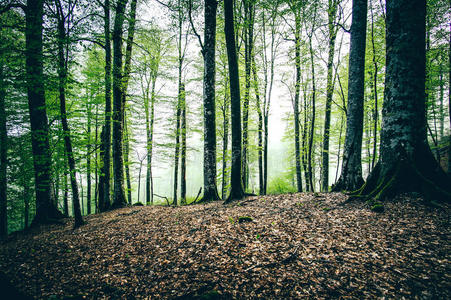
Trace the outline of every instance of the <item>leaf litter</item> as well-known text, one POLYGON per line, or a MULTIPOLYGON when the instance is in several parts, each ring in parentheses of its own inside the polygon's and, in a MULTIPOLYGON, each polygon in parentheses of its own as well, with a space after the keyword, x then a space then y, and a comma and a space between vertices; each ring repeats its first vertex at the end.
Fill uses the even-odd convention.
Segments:
POLYGON ((450 230, 450 207, 446 204, 439 208, 424 205, 423 201, 413 196, 403 196, 385 203, 384 213, 372 212, 365 203, 345 202, 347 197, 339 193, 321 194, 311 193, 269 196, 257 196, 227 205, 217 202, 172 208, 159 206, 131 207, 86 217, 87 224, 73 231, 71 219, 64 220, 64 225, 49 225, 13 235, 7 243, 0 246, 0 269, 20 291, 39 299, 76 297, 91 299, 189 299, 213 291, 211 299, 262 298, 277 299, 300 298, 341 298, 345 299, 392 298, 451 299, 450 230))

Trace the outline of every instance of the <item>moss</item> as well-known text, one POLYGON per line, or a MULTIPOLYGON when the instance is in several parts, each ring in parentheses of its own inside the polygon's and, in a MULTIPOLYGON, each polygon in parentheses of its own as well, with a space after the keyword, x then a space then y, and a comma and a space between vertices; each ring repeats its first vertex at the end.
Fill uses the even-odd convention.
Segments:
POLYGON ((135 203, 131 206, 144 206, 144 204, 140 202, 136 202, 138 203, 135 203))
POLYGON ((375 202, 371 207, 371 211, 379 213, 379 212, 383 212, 384 210, 384 205, 378 202, 375 202))

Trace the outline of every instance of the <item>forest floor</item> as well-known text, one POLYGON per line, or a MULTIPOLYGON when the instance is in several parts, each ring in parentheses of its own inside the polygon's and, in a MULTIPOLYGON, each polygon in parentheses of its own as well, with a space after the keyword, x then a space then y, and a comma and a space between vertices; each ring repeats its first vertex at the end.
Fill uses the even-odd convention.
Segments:
POLYGON ((420 199, 404 196, 385 203, 385 212, 373 213, 364 203, 352 202, 342 205, 347 197, 339 193, 323 194, 304 193, 250 198, 228 205, 219 202, 172 208, 159 206, 147 207, 131 207, 86 217, 87 224, 76 230, 72 229, 72 220, 65 220, 63 225, 50 225, 12 236, 6 244, 0 246, 0 269, 21 292, 40 299, 83 298, 132 299, 136 298, 159 299, 234 299, 265 298, 276 299, 299 298, 394 298, 451 299, 451 235, 450 226, 451 206, 445 205, 441 208, 426 206, 420 199))

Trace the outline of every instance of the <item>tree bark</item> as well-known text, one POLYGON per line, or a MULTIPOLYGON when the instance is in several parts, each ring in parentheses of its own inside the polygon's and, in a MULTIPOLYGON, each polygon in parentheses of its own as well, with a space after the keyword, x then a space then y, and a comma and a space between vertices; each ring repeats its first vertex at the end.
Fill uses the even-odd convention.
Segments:
POLYGON ((123 91, 122 62, 122 33, 124 20, 125 18, 124 13, 127 0, 119 0, 116 7, 116 13, 112 35, 113 47, 113 129, 113 141, 112 145, 113 153, 113 165, 114 183, 113 208, 119 208, 126 205, 126 201, 124 187, 124 171, 123 148, 123 108, 123 99, 122 95, 123 91))
POLYGON ((321 191, 326 192, 329 190, 329 149, 330 133, 331 109, 334 89, 333 68, 337 30, 335 24, 338 2, 338 0, 328 0, 328 24, 329 46, 327 66, 326 100, 324 128, 324 132, 322 156, 322 178, 321 191))
POLYGON ((6 87, 4 79, 4 64, 5 60, 3 54, 0 54, 0 239, 5 239, 8 233, 7 220, 7 144, 7 122, 5 105, 6 91, 6 87))
POLYGON ((80 201, 77 182, 76 179, 76 169, 74 156, 72 146, 71 136, 67 118, 66 105, 66 96, 65 91, 67 79, 67 59, 65 56, 65 51, 67 46, 67 33, 65 27, 65 22, 66 16, 64 15, 63 8, 60 2, 55 2, 57 11, 58 44, 58 75, 59 79, 58 83, 59 87, 60 114, 63 130, 65 150, 68 162, 71 187, 75 221, 74 225, 75 229, 83 224, 82 214, 80 207, 80 201))
POLYGON ((101 131, 101 143, 100 150, 101 170, 99 178, 99 190, 98 188, 99 200, 98 206, 100 212, 108 210, 111 204, 110 195, 110 186, 111 148, 111 69, 111 50, 110 27, 110 0, 105 0, 104 7, 104 23, 105 45, 105 123, 101 131))
POLYGON ((386 20, 387 28, 386 43, 387 47, 386 58, 386 73, 381 135, 380 160, 369 176, 365 185, 355 194, 360 197, 371 198, 375 201, 385 199, 406 192, 420 192, 428 201, 451 201, 451 189, 448 177, 434 158, 427 141, 427 126, 425 96, 426 61, 425 46, 425 30, 426 0, 388 0, 386 20))
POLYGON ((180 201, 181 205, 186 204, 186 157, 187 153, 186 136, 186 100, 185 87, 186 86, 182 85, 181 96, 182 97, 181 102, 181 188, 180 201))
POLYGON ((206 201, 219 200, 216 179, 216 131, 215 80, 216 66, 215 62, 216 28, 217 0, 205 0, 205 6, 204 21, 205 23, 203 52, 204 60, 203 96, 204 112, 204 164, 203 168, 204 186, 204 192, 202 201, 206 201))
POLYGON ((129 128, 126 123, 127 122, 126 115, 126 105, 127 93, 129 81, 131 70, 131 63, 133 44, 136 20, 136 16, 137 0, 132 0, 130 6, 130 15, 128 20, 129 24, 128 31, 126 46, 125 62, 124 66, 123 83, 122 104, 124 116, 123 115, 124 127, 125 130, 124 135, 124 155, 125 169, 127 188, 127 193, 128 203, 131 204, 132 202, 131 180, 130 175, 129 147, 130 139, 130 132, 129 128))
POLYGON ((26 59, 27 89, 31 129, 32 148, 35 174, 36 214, 32 224, 46 223, 53 219, 63 217, 54 205, 51 189, 51 155, 49 145, 48 121, 46 111, 45 94, 43 78, 43 45, 42 41, 43 19, 43 0, 27 0, 26 15, 26 28, 25 32, 26 42, 26 49, 25 53, 26 59))
POLYGON ((240 94, 238 64, 235 42, 233 7, 233 0, 224 0, 225 27, 224 31, 225 31, 226 44, 229 68, 230 85, 231 105, 232 150, 231 177, 231 191, 226 203, 236 200, 242 199, 244 197, 244 193, 241 178, 241 135, 241 119, 240 94))
POLYGON ((365 57, 366 35, 367 11, 367 0, 353 0, 351 34, 351 42, 349 60, 349 81, 347 112, 347 122, 345 140, 343 161, 341 174, 337 183, 333 186, 332 191, 338 191, 343 190, 354 191, 360 188, 364 183, 362 175, 361 155, 363 127, 364 79, 365 57))
MULTIPOLYGON (((90 215, 91 213, 91 207, 92 201, 91 196, 92 198, 91 191, 92 187, 91 176, 91 120, 92 116, 91 109, 91 105, 89 102, 87 105, 87 151, 86 155, 87 167, 87 214, 90 215)), ((91 101, 91 99, 88 100, 91 101)))
POLYGON ((299 11, 296 9, 297 5, 292 9, 295 17, 295 26, 294 30, 295 40, 295 67, 296 71, 295 92, 293 108, 294 118, 294 133, 295 153, 296 175, 296 185, 298 193, 303 191, 302 186, 301 158, 300 139, 300 129, 299 106, 301 78, 301 20, 299 11))

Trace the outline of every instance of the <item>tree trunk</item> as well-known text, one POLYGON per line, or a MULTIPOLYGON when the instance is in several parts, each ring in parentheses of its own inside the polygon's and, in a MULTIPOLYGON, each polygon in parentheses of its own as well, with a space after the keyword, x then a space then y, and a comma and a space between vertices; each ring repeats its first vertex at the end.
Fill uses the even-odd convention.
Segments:
POLYGON ((181 197, 180 201, 181 205, 187 204, 186 203, 186 152, 187 148, 186 141, 186 100, 185 87, 186 86, 182 85, 181 96, 182 97, 181 102, 181 193, 180 197, 181 197))
POLYGON ((107 211, 110 207, 110 180, 111 152, 111 51, 110 28, 110 0, 105 0, 104 9, 104 23, 105 45, 105 123, 101 131, 101 143, 100 150, 101 170, 99 180, 99 212, 107 211))
POLYGON ((113 31, 112 35, 113 47, 113 141, 112 145, 113 153, 113 167, 114 183, 113 208, 119 208, 126 205, 126 201, 124 189, 124 172, 123 149, 123 108, 124 110, 122 96, 123 91, 122 64, 122 33, 124 20, 125 18, 124 13, 127 0, 119 0, 117 4, 113 31))
POLYGON ((204 58, 203 98, 204 110, 204 164, 203 168, 204 186, 204 193, 202 201, 206 201, 219 200, 216 181, 216 133, 215 78, 216 69, 215 60, 216 28, 217 0, 205 0, 205 12, 204 16, 205 20, 204 41, 204 45, 202 50, 204 58))
MULTIPOLYGON (((130 163, 129 154, 130 150, 129 139, 129 129, 128 124, 127 115, 124 111, 124 150, 124 162, 126 181, 127 189, 126 187, 127 192, 127 196, 128 202, 130 205, 132 202, 132 193, 131 186, 130 167, 130 163)), ((123 105, 124 109, 125 111, 125 105, 124 107, 123 105)))
POLYGON ((42 42, 43 18, 43 0, 27 0, 26 15, 26 28, 25 32, 26 42, 26 49, 25 53, 26 59, 27 87, 28 100, 31 128, 31 135, 35 177, 36 209, 36 213, 33 223, 36 224, 49 222, 53 219, 62 217, 62 215, 53 204, 51 188, 51 154, 49 146, 48 120, 46 111, 45 94, 43 78, 43 46, 42 42))
POLYGON ((239 76, 238 63, 235 42, 234 26, 233 7, 233 0, 224 0, 225 28, 225 32, 226 44, 229 68, 230 85, 231 105, 232 150, 231 177, 231 192, 226 202, 230 202, 234 200, 238 200, 244 198, 244 193, 241 178, 241 118, 240 97, 239 76))
POLYGON ((91 197, 91 188, 92 190, 91 183, 91 120, 92 116, 91 109, 91 105, 89 102, 87 105, 87 151, 86 155, 87 165, 87 214, 90 215, 91 213, 91 204, 92 200, 91 197))
POLYGON ((6 87, 4 79, 4 62, 5 62, 3 54, 0 54, 0 240, 6 238, 8 233, 7 222, 7 144, 7 123, 5 105, 6 91, 6 87))
POLYGON ((329 149, 330 133, 331 109, 334 89, 333 70, 333 66, 335 50, 335 44, 337 32, 335 24, 338 2, 338 0, 328 0, 328 24, 329 48, 327 66, 327 74, 326 105, 325 110, 324 133, 323 143, 322 160, 322 180, 321 191, 326 192, 329 190, 329 149))
POLYGON ((383 108, 380 153, 380 160, 369 176, 367 182, 356 195, 371 198, 375 201, 382 200, 406 192, 420 192, 427 200, 434 201, 442 200, 451 201, 451 190, 448 177, 434 158, 427 142, 427 126, 425 96, 425 67, 426 63, 425 46, 425 30, 426 0, 388 0, 386 21, 387 27, 386 43, 387 47, 386 60, 386 87, 383 108))
POLYGON ((225 87, 224 98, 224 105, 222 110, 223 116, 223 136, 222 145, 223 143, 222 152, 222 170, 221 199, 226 201, 227 185, 227 159, 227 155, 229 135, 229 116, 228 112, 229 100, 229 96, 227 91, 228 87, 228 78, 225 78, 225 82, 224 87, 225 87))
POLYGON ((295 65, 296 71, 295 94, 293 107, 294 111, 294 118, 295 150, 296 178, 296 185, 298 193, 303 191, 302 186, 301 160, 300 137, 300 131, 299 108, 300 89, 301 81, 301 31, 300 33, 301 22, 299 12, 295 12, 295 65))
POLYGON ((78 187, 76 179, 76 172, 75 161, 72 146, 71 136, 67 118, 66 105, 66 96, 65 91, 67 79, 67 66, 65 54, 65 47, 68 47, 67 42, 67 35, 65 27, 65 18, 62 7, 57 7, 58 13, 58 75, 59 79, 58 83, 59 87, 60 112, 64 138, 65 150, 68 162, 71 186, 75 221, 74 225, 75 229, 83 224, 82 214, 80 208, 80 200, 78 191, 78 187))
POLYGON ((176 206, 178 205, 177 193, 178 189, 178 166, 179 162, 180 140, 180 128, 181 108, 182 88, 184 85, 183 83, 179 82, 179 88, 177 101, 176 112, 176 121, 175 140, 174 163, 174 168, 173 197, 173 205, 176 206))
POLYGON ((242 144, 242 174, 243 188, 245 192, 247 190, 249 178, 248 165, 248 132, 249 110, 250 93, 251 77, 251 59, 253 44, 253 24, 252 9, 253 11, 251 0, 243 0, 244 12, 244 36, 245 66, 245 86, 243 102, 243 126, 242 131, 243 137, 242 144))
POLYGON ((343 161, 341 174, 337 183, 333 186, 332 191, 338 191, 343 190, 354 191, 360 188, 364 182, 362 176, 361 153, 362 146, 363 124, 364 81, 365 56, 366 34, 367 12, 367 0, 353 0, 351 34, 351 42, 349 60, 349 81, 347 112, 347 122, 345 140, 343 161))
MULTIPOLYGON (((316 106, 316 86, 314 57, 312 41, 312 37, 311 35, 309 39, 311 64, 312 78, 312 110, 310 126, 310 132, 308 150, 308 178, 312 193, 314 191, 313 176, 313 169, 312 165, 313 161, 313 145, 315 130, 316 106)), ((314 30, 312 27, 312 35, 314 30)))
POLYGON ((122 105, 124 114, 123 118, 125 131, 124 134, 124 152, 125 170, 127 186, 127 193, 128 203, 131 205, 132 201, 131 180, 130 175, 129 148, 130 138, 129 140, 130 131, 126 123, 127 122, 126 115, 126 102, 128 86, 130 76, 131 68, 131 61, 133 44, 135 28, 136 18, 136 14, 137 0, 132 0, 130 6, 130 16, 128 20, 129 24, 127 40, 126 45, 126 51, 124 68, 123 81, 122 105))

